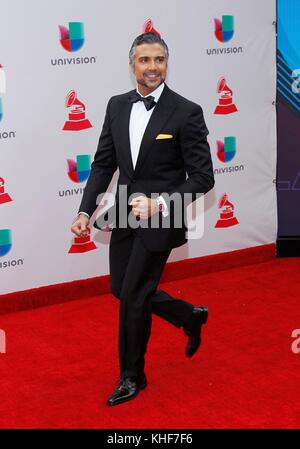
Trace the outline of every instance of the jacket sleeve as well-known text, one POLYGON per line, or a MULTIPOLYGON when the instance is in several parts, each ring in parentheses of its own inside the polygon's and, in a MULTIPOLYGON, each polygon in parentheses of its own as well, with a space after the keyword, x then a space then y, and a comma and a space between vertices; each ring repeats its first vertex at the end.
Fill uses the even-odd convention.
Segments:
POLYGON ((97 201, 98 195, 105 193, 109 185, 114 173, 118 167, 116 158, 116 154, 110 125, 110 108, 112 99, 110 99, 107 106, 105 118, 98 145, 91 168, 91 171, 87 183, 85 187, 83 197, 79 209, 80 212, 84 212, 91 216, 98 206, 97 201))
POLYGON ((184 194, 190 194, 191 201, 186 201, 186 205, 197 198, 197 194, 204 194, 213 188, 215 182, 214 177, 213 168, 209 144, 207 140, 208 130, 205 123, 201 106, 194 105, 180 131, 180 143, 182 156, 187 176, 186 180, 171 192, 167 192, 167 197, 162 194, 168 205, 168 195, 178 192, 183 202, 184 194))

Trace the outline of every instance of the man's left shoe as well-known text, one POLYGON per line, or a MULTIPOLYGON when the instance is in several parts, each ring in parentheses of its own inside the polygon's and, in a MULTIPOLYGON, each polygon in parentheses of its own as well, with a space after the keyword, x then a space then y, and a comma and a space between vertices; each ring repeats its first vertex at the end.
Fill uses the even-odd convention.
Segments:
POLYGON ((112 406, 117 405, 132 399, 136 397, 140 391, 146 388, 147 384, 147 379, 144 374, 139 377, 128 377, 121 379, 118 386, 109 398, 106 405, 112 406))
POLYGON ((192 313, 191 322, 189 326, 184 328, 184 332, 189 338, 187 344, 185 353, 188 358, 192 357, 196 352, 199 348, 201 344, 201 333, 202 325, 206 323, 208 318, 208 307, 204 306, 194 306, 192 313))

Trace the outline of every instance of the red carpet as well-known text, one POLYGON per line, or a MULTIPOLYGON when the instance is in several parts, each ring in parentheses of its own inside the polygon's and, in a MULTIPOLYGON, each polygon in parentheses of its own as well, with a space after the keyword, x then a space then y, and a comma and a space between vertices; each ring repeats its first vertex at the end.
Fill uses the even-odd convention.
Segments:
POLYGON ((186 340, 183 332, 157 318, 153 319, 152 335, 148 350, 146 367, 149 385, 135 400, 113 408, 106 407, 105 402, 114 387, 118 376, 117 337, 118 302, 109 294, 0 316, 0 329, 5 330, 7 339, 7 354, 0 354, 0 428, 279 428, 300 428, 300 355, 291 352, 292 330, 300 327, 300 259, 275 259, 265 262, 164 283, 161 287, 176 296, 187 299, 196 304, 208 304, 210 311, 208 324, 204 327, 202 347, 193 359, 187 359, 184 355, 186 340))

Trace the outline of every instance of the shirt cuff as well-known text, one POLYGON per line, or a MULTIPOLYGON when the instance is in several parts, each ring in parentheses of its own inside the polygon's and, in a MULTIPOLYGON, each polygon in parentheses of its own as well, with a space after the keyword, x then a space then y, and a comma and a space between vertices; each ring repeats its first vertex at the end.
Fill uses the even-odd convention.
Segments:
POLYGON ((80 211, 78 214, 78 215, 81 214, 82 214, 88 217, 89 218, 90 218, 89 214, 88 214, 85 212, 80 211))
POLYGON ((158 196, 157 198, 159 202, 163 205, 163 208, 162 213, 163 217, 167 217, 169 214, 168 208, 166 203, 163 197, 162 196, 158 196))

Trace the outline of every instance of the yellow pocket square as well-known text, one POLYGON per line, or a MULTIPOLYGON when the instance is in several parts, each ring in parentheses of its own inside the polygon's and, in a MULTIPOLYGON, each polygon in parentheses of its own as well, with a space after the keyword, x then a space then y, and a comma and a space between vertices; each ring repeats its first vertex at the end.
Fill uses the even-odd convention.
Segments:
POLYGON ((171 134, 158 134, 156 138, 156 140, 167 139, 172 139, 174 136, 171 134))

